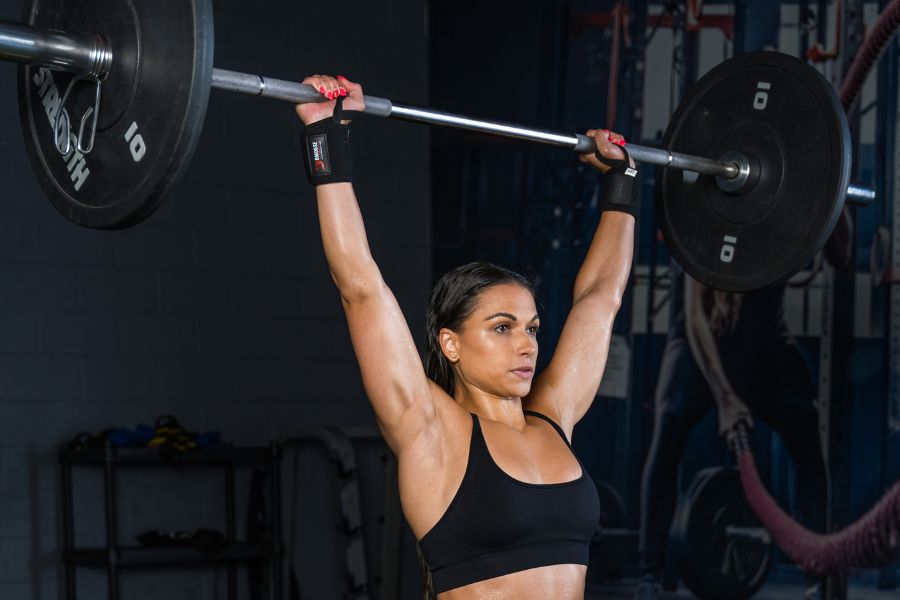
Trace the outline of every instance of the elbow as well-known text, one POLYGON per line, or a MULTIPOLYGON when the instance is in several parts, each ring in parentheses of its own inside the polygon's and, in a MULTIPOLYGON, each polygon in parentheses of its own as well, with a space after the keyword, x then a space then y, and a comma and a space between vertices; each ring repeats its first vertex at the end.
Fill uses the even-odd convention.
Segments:
POLYGON ((624 289, 612 289, 601 287, 596 289, 592 288, 575 292, 573 305, 581 303, 590 303, 597 306, 601 310, 606 313, 617 314, 621 308, 623 301, 624 289))
POLYGON ((347 273, 339 274, 332 270, 331 276, 344 302, 354 304, 382 293, 384 286, 384 282, 377 268, 373 264, 372 268, 355 269, 347 273))
POLYGON ((585 297, 599 298, 614 306, 617 312, 622 305, 630 273, 630 262, 627 268, 623 267, 612 272, 597 274, 590 274, 580 273, 576 278, 573 290, 573 303, 585 297))
POLYGON ((590 300, 602 304, 615 314, 620 310, 623 302, 625 287, 624 283, 620 285, 603 284, 591 286, 578 286, 577 284, 573 294, 573 304, 585 300, 590 300))

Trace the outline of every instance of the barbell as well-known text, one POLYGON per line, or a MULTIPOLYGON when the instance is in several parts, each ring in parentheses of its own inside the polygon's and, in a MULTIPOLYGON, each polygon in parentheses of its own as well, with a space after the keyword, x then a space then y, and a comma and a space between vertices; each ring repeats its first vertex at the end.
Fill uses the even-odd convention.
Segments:
MULTIPOLYGON (((79 225, 101 229, 119 229, 138 223, 153 214, 186 170, 199 138, 211 88, 299 103, 327 101, 317 90, 299 83, 213 68, 212 0, 93 0, 76 3, 59 0, 28 0, 25 24, 0 22, 0 59, 21 63, 18 74, 20 114, 27 151, 44 192, 63 215, 79 225)), ((773 52, 758 52, 726 60, 699 80, 673 115, 660 148, 629 144, 626 148, 636 161, 657 165, 657 212, 668 247, 688 274, 712 288, 741 292, 779 284, 801 269, 823 247, 838 219, 846 201, 864 205, 874 200, 874 190, 851 182, 851 141, 846 116, 831 86, 817 71, 796 58, 773 52)), ((365 114, 467 130, 583 152, 595 150, 593 138, 478 119, 397 103, 367 94, 365 114)))

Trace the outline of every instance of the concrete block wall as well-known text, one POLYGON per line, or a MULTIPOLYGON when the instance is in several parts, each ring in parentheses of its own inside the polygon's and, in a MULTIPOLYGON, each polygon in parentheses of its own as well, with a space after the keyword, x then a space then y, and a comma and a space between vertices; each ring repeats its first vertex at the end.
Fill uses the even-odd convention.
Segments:
MULTIPOLYGON (((175 414, 190 430, 221 430, 225 439, 238 444, 263 444, 303 427, 320 424, 371 425, 374 418, 363 391, 343 316, 322 252, 313 195, 303 176, 299 147, 300 125, 289 104, 213 91, 201 140, 185 179, 155 215, 139 226, 115 233, 78 228, 60 216, 43 195, 31 170, 19 127, 15 65, 0 64, 0 426, 0 599, 42 600, 62 597, 61 546, 57 446, 79 432, 151 422, 160 414, 175 414)), ((342 74, 365 85, 367 93, 427 105, 428 73, 424 4, 413 0, 329 3, 216 1, 215 6, 216 66, 289 79, 315 72, 342 74)), ((429 148, 427 128, 367 119, 354 126, 356 182, 373 252, 404 310, 416 339, 421 342, 424 305, 431 285, 429 148)), ((148 476, 149 486, 125 476, 122 483, 122 541, 147 528, 220 527, 221 483, 214 474, 197 477, 169 473, 148 476)), ((221 572, 128 575, 122 589, 126 598, 212 598, 224 595, 221 572)), ((95 544, 103 541, 100 478, 88 471, 76 480, 77 541, 95 544)), ((80 598, 105 598, 102 572, 79 570, 80 598)), ((22 9, 18 0, 0 0, 0 20, 20 21, 22 9)))

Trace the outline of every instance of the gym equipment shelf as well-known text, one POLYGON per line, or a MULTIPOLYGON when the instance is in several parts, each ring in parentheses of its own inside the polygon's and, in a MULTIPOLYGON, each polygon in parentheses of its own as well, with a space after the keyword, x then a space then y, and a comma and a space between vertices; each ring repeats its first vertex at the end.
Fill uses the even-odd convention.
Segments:
POLYGON ((158 448, 129 448, 119 449, 109 446, 79 450, 61 448, 58 453, 62 474, 63 525, 63 557, 67 600, 77 600, 76 567, 106 568, 109 600, 119 600, 119 568, 149 566, 176 566, 183 567, 225 564, 227 569, 227 599, 237 599, 237 565, 243 562, 266 562, 270 600, 282 600, 283 545, 280 539, 281 525, 280 504, 280 445, 273 443, 268 447, 235 447, 229 445, 174 454, 165 453, 158 448), (182 469, 205 468, 224 468, 225 482, 225 544, 213 554, 194 547, 146 547, 120 544, 118 538, 118 497, 115 474, 119 468, 166 468, 182 469), (74 547, 73 468, 75 467, 102 467, 103 475, 106 545, 102 547, 74 547), (235 468, 238 464, 261 465, 266 471, 266 491, 267 539, 242 541, 237 539, 235 468))
POLYGON ((201 449, 184 453, 180 453, 168 458, 156 448, 112 448, 98 447, 81 450, 61 449, 58 455, 62 464, 101 465, 109 461, 114 464, 142 463, 149 464, 200 465, 223 464, 233 462, 255 462, 262 463, 272 458, 273 449, 269 447, 236 447, 227 445, 220 447, 201 449))
MULTIPOLYGON (((237 542, 226 545, 214 555, 207 554, 193 547, 156 548, 152 547, 119 547, 114 550, 115 554, 113 561, 119 566, 170 565, 187 563, 212 564, 253 560, 263 560, 276 555, 277 549, 274 544, 237 542)), ((104 567, 110 562, 110 552, 105 548, 84 548, 67 551, 64 556, 64 561, 80 566, 104 567)))

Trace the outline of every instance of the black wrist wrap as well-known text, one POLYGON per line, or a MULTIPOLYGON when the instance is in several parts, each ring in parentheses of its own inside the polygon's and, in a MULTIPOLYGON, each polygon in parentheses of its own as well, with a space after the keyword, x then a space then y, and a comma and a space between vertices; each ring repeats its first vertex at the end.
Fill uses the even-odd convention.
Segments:
POLYGON ((321 120, 306 126, 303 133, 303 146, 307 177, 311 184, 316 185, 344 182, 352 182, 352 164, 350 126, 341 123, 342 119, 348 118, 356 111, 342 111, 343 97, 339 97, 332 117, 321 120))
POLYGON ((637 218, 640 210, 640 199, 634 197, 633 184, 638 171, 630 165, 628 152, 623 147, 624 159, 612 159, 595 152, 597 159, 611 168, 603 174, 603 192, 600 207, 600 211, 618 211, 627 213, 637 218))

